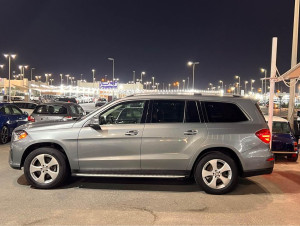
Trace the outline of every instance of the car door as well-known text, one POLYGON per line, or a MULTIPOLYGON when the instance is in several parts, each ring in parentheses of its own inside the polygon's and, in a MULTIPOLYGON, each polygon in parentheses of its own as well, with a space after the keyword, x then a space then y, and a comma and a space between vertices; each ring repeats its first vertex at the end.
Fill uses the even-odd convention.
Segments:
POLYGON ((10 120, 12 123, 13 124, 13 128, 15 128, 26 123, 27 123, 28 120, 27 115, 22 112, 17 106, 11 105, 10 107, 11 111, 10 120))
POLYGON ((91 121, 97 121, 100 125, 101 129, 97 129, 97 127, 89 126, 89 121, 81 130, 78 139, 78 154, 80 171, 101 171, 110 170, 110 172, 114 170, 140 170, 140 154, 141 140, 145 124, 145 115, 148 105, 148 101, 144 100, 137 101, 129 101, 118 103, 95 116, 91 121))
POLYGON ((151 113, 149 118, 147 118, 142 139, 141 154, 141 166, 142 170, 163 170, 166 174, 166 170, 173 171, 185 171, 191 158, 205 140, 207 136, 207 131, 205 123, 201 119, 200 105, 196 101, 174 100, 153 100, 150 105, 151 113))

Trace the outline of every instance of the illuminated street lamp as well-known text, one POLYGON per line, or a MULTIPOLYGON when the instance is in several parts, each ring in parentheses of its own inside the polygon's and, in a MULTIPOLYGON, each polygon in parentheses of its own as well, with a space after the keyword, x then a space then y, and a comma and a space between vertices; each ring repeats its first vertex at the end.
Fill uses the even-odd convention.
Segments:
MULTIPOLYGON (((267 70, 263 68, 259 69, 261 70, 261 72, 265 74, 264 81, 265 79, 265 86, 264 93, 267 93, 267 82, 266 78, 267 74, 267 70)), ((263 91, 262 92, 263 94, 263 91)))
POLYGON ((68 83, 69 77, 71 75, 68 74, 64 76, 68 77, 67 78, 67 85, 68 87, 68 83))
POLYGON ((169 90, 170 91, 171 84, 170 83, 168 84, 169 90))
POLYGON ((14 54, 4 54, 4 57, 7 58, 8 58, 9 64, 9 91, 8 95, 9 95, 8 101, 11 102, 11 59, 15 59, 16 55, 14 54))
POLYGON ((63 74, 60 74, 61 84, 62 86, 63 78, 63 74))
POLYGON ((192 66, 193 69, 192 70, 193 81, 192 86, 193 91, 194 89, 194 81, 195 67, 196 64, 199 64, 199 62, 190 62, 192 61, 188 62, 188 66, 192 66))
POLYGON ((142 73, 141 71, 141 76, 140 83, 142 83, 142 79, 143 75, 147 74, 143 71, 142 73))
POLYGON ((251 93, 253 89, 253 87, 252 87, 254 82, 256 81, 252 79, 251 82, 251 93))
POLYGON ((212 90, 213 84, 212 83, 209 83, 209 87, 210 85, 212 90))
POLYGON ((247 87, 248 81, 243 82, 245 83, 245 95, 247 92, 247 87))
POLYGON ((237 90, 238 94, 240 94, 240 76, 236 75, 235 78, 236 79, 238 79, 239 80, 237 90))
POLYGON ((54 79, 50 79, 50 83, 52 86, 52 82, 54 81, 54 79))
POLYGON ((185 80, 181 80, 183 81, 183 90, 185 90, 185 80))
POLYGON ((219 83, 221 83, 222 91, 223 89, 223 81, 221 80, 219 80, 219 83))
POLYGON ((158 91, 159 87, 160 83, 155 83, 155 84, 157 88, 158 91))

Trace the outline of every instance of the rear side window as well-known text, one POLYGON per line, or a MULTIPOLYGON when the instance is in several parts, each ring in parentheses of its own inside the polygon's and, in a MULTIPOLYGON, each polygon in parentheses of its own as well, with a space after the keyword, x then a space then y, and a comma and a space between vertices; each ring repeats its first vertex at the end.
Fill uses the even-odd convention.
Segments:
POLYGON ((75 105, 70 105, 70 107, 72 114, 79 114, 77 108, 75 108, 75 105))
POLYGON ((38 114, 67 114, 67 108, 63 107, 65 106, 55 105, 41 105, 36 107, 33 113, 38 114))
POLYGON ((186 104, 185 116, 186 122, 200 122, 199 113, 197 103, 196 101, 187 101, 186 104))
POLYGON ((248 121, 248 119, 242 111, 238 106, 232 103, 216 102, 204 102, 204 105, 206 110, 208 121, 209 122, 227 123, 228 122, 237 122, 248 121))
POLYGON ((152 123, 176 123, 183 122, 184 110, 185 101, 167 100, 155 100, 153 101, 152 114, 152 123))

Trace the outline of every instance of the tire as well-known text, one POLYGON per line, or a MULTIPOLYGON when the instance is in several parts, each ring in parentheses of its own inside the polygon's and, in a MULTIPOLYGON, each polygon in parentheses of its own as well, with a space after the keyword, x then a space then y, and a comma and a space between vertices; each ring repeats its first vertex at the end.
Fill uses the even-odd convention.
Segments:
POLYGON ((297 153, 296 157, 292 157, 292 155, 288 155, 287 158, 288 161, 293 162, 297 162, 298 158, 298 154, 297 153))
POLYGON ((44 148, 39 148, 31 152, 26 158, 24 164, 24 173, 27 180, 32 186, 37 188, 44 189, 48 189, 57 187, 63 184, 64 180, 65 182, 69 175, 69 169, 66 156, 59 151, 53 148, 47 147, 42 147, 44 148))
POLYGON ((3 126, 0 133, 0 143, 3 144, 7 143, 9 140, 10 136, 9 132, 9 128, 7 126, 3 126))
POLYGON ((218 195, 227 193, 231 191, 236 187, 238 180, 238 172, 236 164, 234 160, 230 157, 220 152, 214 151, 216 152, 211 152, 206 155, 199 160, 194 171, 194 177, 197 184, 201 186, 206 193, 218 195), (207 175, 205 177, 203 173, 207 175), (223 172, 222 170, 223 167, 223 172))

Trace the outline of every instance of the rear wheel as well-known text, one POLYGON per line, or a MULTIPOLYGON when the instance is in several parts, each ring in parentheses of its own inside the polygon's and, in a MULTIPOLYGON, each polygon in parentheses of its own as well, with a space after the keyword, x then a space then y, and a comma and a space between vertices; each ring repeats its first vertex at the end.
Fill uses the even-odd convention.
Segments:
POLYGON ((53 148, 43 147, 45 148, 39 148, 33 151, 29 154, 25 160, 24 165, 24 173, 27 180, 31 185, 37 188, 47 189, 56 187, 62 184, 66 179, 68 177, 69 171, 67 160, 64 154, 57 150, 53 148))
POLYGON ((0 143, 3 144, 7 143, 9 140, 9 130, 7 126, 3 126, 0 133, 0 143))
POLYGON ((194 177, 197 183, 202 187, 204 191, 210 194, 224 194, 229 192, 235 188, 237 184, 238 178, 238 173, 236 165, 233 159, 226 155, 220 152, 211 152, 203 157, 198 163, 195 169, 194 173, 194 177))
POLYGON ((293 162, 297 162, 298 158, 298 153, 296 156, 290 155, 287 156, 287 160, 293 162))

